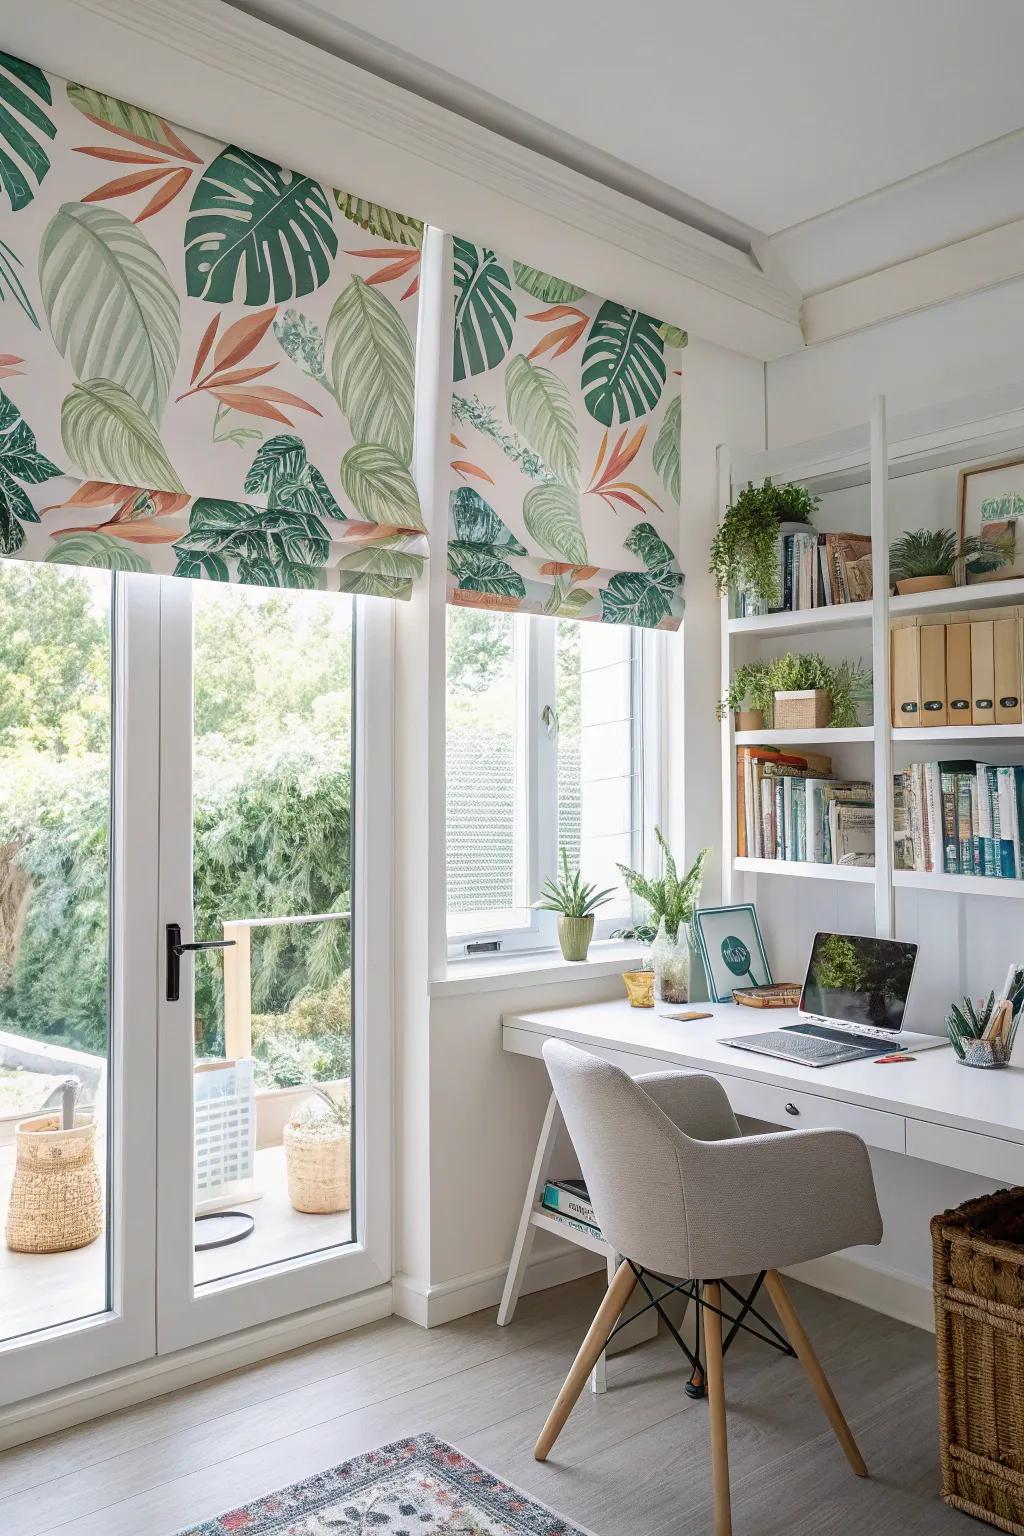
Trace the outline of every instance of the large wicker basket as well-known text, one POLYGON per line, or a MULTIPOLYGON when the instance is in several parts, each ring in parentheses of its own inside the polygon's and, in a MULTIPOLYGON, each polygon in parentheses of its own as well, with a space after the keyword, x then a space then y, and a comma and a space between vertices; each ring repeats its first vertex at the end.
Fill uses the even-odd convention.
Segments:
POLYGON ((980 1197, 932 1220, 940 1421, 940 1447, 943 1499, 950 1505, 1004 1531, 1024 1536, 1024 1190, 1017 1189, 980 1197))
POLYGON ((52 1253, 80 1248, 94 1241, 103 1230, 102 1189, 95 1159, 96 1126, 91 1118, 77 1115, 74 1128, 62 1131, 60 1115, 43 1115, 20 1122, 16 1132, 16 1161, 6 1223, 6 1243, 12 1251, 26 1253, 52 1253))
POLYGON ((290 1124, 284 1128, 283 1138, 285 1150, 289 1201, 296 1211, 321 1215, 350 1209, 350 1136, 347 1129, 332 1136, 319 1135, 306 1126, 290 1124))

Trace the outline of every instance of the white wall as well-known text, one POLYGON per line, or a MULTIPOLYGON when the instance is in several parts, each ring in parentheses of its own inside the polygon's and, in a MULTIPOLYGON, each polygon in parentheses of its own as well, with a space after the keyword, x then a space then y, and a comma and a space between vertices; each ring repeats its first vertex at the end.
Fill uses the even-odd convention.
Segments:
MULTIPOLYGON (((767 447, 776 448, 865 423, 874 394, 884 393, 890 414, 914 411, 1024 379, 1024 282, 1008 284, 816 347, 766 366, 767 447)), ((940 1033, 946 1005, 965 990, 975 995, 1001 983, 1008 964, 1021 950, 1020 920, 1014 903, 997 898, 965 898, 927 891, 897 891, 896 933, 921 945, 918 971, 908 1025, 940 1033)), ((881 1248, 856 1255, 869 1267, 908 1277, 925 1287, 930 1283, 931 1260, 928 1224, 931 1215, 993 1185, 913 1160, 880 1153, 873 1157, 887 1233, 881 1248)), ((772 959, 780 975, 800 979, 812 933, 818 928, 873 932, 872 893, 867 889, 769 876, 745 881, 745 895, 756 901, 772 959)), ((894 482, 890 515, 894 526, 956 526, 956 470, 944 469, 894 482)), ((844 493, 849 527, 867 528, 867 497, 861 491, 844 493)), ((900 764, 914 754, 904 748, 900 764)))
POLYGON ((873 395, 885 392, 889 411, 899 414, 1024 379, 1024 281, 1009 283, 799 352, 766 366, 768 448, 794 443, 867 422, 873 395))

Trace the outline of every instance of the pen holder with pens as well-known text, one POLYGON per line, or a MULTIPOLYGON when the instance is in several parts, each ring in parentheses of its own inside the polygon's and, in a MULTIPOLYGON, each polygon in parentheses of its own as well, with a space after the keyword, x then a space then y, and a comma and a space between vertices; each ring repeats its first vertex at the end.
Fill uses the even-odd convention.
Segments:
POLYGON ((952 1005, 945 1022, 948 1037, 961 1066, 984 1069, 1004 1068, 1009 1064, 1014 1040, 1021 1017, 1024 987, 1024 968, 1011 966, 1003 991, 998 1001, 994 992, 977 1003, 965 996, 960 1003, 952 1005))

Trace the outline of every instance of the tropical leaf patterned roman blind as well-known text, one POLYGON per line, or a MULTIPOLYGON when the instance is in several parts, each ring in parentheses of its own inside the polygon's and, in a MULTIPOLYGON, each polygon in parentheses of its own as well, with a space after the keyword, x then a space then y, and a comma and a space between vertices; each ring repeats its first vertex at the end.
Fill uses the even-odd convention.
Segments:
POLYGON ((0 56, 0 555, 243 582, 406 597, 426 555, 425 530, 412 471, 418 273, 423 235, 420 222, 349 195, 237 146, 223 145, 83 85, 65 82, 5 53, 0 56))
POLYGON ((450 603, 675 630, 682 620, 684 578, 675 553, 679 527, 681 472, 681 350, 688 338, 680 329, 456 237, 452 245, 455 304, 454 379, 448 543, 448 596, 450 603))

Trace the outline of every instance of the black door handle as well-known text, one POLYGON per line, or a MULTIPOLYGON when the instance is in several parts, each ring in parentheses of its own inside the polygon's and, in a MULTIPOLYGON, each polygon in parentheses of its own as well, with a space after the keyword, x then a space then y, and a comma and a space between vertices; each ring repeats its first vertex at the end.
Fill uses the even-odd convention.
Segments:
POLYGON ((787 1102, 784 1107, 786 1112, 787 1113, 793 1116, 797 1116, 800 1112, 796 1105, 790 1102, 787 1102))
POLYGON ((166 1000, 170 1002, 180 1001, 180 958, 185 952, 221 949, 234 946, 237 941, 231 940, 209 941, 182 943, 180 925, 170 922, 166 927, 166 1000))

